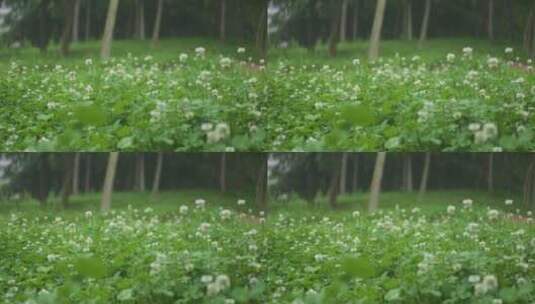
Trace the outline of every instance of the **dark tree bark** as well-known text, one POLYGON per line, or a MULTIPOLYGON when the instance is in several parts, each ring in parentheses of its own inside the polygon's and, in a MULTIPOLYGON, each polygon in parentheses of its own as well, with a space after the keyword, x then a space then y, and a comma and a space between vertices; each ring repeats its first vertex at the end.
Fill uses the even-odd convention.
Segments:
POLYGON ((340 192, 340 179, 342 163, 342 154, 337 153, 334 157, 334 162, 333 164, 328 193, 328 200, 330 207, 334 209, 337 208, 337 199, 340 192))
POLYGON ((160 30, 162 17, 163 9, 163 0, 158 0, 157 12, 153 29, 152 42, 152 47, 157 47, 159 43, 160 35, 160 30))
POLYGON ((74 159, 74 153, 66 153, 61 155, 63 158, 63 178, 62 183, 61 200, 61 204, 64 209, 68 207, 70 195, 72 194, 73 175, 74 159))
POLYGON ((256 204, 260 210, 267 210, 267 159, 263 154, 262 159, 262 163, 259 170, 257 175, 256 192, 256 204))
POLYGON ((226 157, 226 153, 223 152, 222 154, 221 152, 220 167, 219 173, 220 171, 219 181, 220 191, 223 193, 227 192, 226 191, 227 186, 226 185, 226 161, 227 163, 226 157))
POLYGON ((50 164, 49 160, 50 156, 49 153, 39 153, 39 188, 36 197, 42 207, 46 207, 50 188, 50 164))
POLYGON ((47 51, 50 38, 50 11, 49 13, 50 0, 42 0, 39 5, 39 38, 38 47, 42 53, 46 53, 47 51))
POLYGON ((152 197, 153 199, 157 199, 159 195, 159 191, 161 176, 163 161, 163 156, 164 158, 163 152, 159 152, 157 156, 157 161, 155 173, 153 181, 152 193, 152 197))
POLYGON ((220 19, 219 32, 220 36, 219 37, 220 41, 225 41, 226 39, 226 0, 221 0, 220 15, 220 19))
POLYGON ((341 19, 341 9, 340 4, 336 4, 334 8, 332 9, 334 10, 331 19, 331 23, 328 48, 329 50, 329 54, 331 57, 335 57, 337 53, 337 47, 339 40, 340 36, 339 34, 341 19))
POLYGON ((72 0, 63 0, 64 19, 63 32, 61 37, 60 46, 60 52, 62 56, 68 56, 70 49, 70 45, 72 37, 72 32, 74 16, 75 4, 72 0))
POLYGON ((91 191, 91 154, 87 153, 86 152, 86 157, 85 176, 85 180, 84 191, 87 193, 91 191))

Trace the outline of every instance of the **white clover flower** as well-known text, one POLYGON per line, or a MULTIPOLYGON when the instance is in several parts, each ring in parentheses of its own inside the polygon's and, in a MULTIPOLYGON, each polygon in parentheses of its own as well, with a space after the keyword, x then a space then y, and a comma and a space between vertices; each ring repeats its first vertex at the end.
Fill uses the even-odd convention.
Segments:
POLYGON ((503 304, 503 300, 498 298, 496 298, 492 300, 492 304, 503 304))
POLYGON ((456 56, 456 55, 452 53, 448 53, 446 57, 448 62, 453 62, 455 60, 456 56))
POLYGON ((358 211, 354 211, 352 214, 353 217, 359 217, 360 216, 360 212, 358 211))
POLYGON ((481 279, 479 275, 471 275, 468 277, 468 281, 473 284, 480 282, 481 279))
POLYGON ((196 199, 195 202, 196 207, 199 208, 204 208, 206 204, 206 201, 203 199, 196 199))
POLYGON ((481 126, 481 124, 477 123, 470 123, 468 127, 469 130, 473 132, 475 132, 479 130, 480 130, 481 126))
POLYGON ((93 214, 92 211, 86 211, 85 214, 86 219, 87 218, 91 218, 93 214))
POLYGON ((453 215, 455 213, 456 209, 456 207, 451 205, 447 207, 447 213, 451 215, 453 215))
POLYGON ((462 50, 465 56, 472 56, 473 52, 473 48, 469 47, 464 47, 462 50))
POLYGON ((513 205, 513 200, 512 199, 509 199, 505 200, 505 205, 509 205, 507 206, 513 205))
POLYGON ((489 219, 490 220, 494 220, 498 219, 499 213, 499 211, 495 209, 492 209, 487 212, 487 216, 489 219))
POLYGON ((473 204, 473 200, 471 199, 464 199, 462 202, 463 206, 466 208, 471 208, 473 204))
POLYGON ((201 126, 201 130, 205 132, 209 131, 213 129, 213 124, 211 123, 203 123, 201 126))
POLYGON ((486 286, 487 290, 494 290, 498 288, 498 281, 495 275, 487 275, 483 278, 483 282, 482 283, 486 286))
POLYGON ((498 58, 494 57, 491 57, 487 60, 487 64, 489 68, 495 68, 497 67, 499 62, 498 58))
POLYGON ((227 300, 226 298, 224 304, 235 304, 235 300, 234 299, 228 298, 227 300))
POLYGON ((360 59, 353 59, 352 64, 355 65, 355 66, 360 65, 360 59))
POLYGON ((200 227, 199 225, 199 230, 202 232, 206 232, 210 229, 211 225, 208 223, 201 223, 200 227))
POLYGON ((231 65, 232 61, 231 59, 227 57, 223 57, 223 59, 222 57, 219 63, 222 68, 229 68, 231 65))
POLYGON ((189 208, 187 207, 189 206, 183 205, 181 206, 180 206, 179 210, 180 214, 187 214, 189 208))
POLYGON ((211 283, 213 280, 213 276, 209 275, 203 275, 201 278, 201 282, 205 284, 211 283))
POLYGON ((487 293, 487 289, 485 285, 482 283, 476 283, 474 287, 474 292, 476 296, 478 296, 483 295, 487 293))
POLYGON ((247 50, 243 47, 240 47, 237 49, 237 53, 240 54, 247 52, 245 51, 247 50))
POLYGON ((60 256, 55 254, 49 254, 48 256, 47 254, 47 259, 49 262, 53 262, 57 260, 60 256))
POLYGON ((239 199, 237 202, 238 205, 245 205, 246 203, 246 201, 242 199, 239 199))
POLYGON ((514 49, 510 47, 508 47, 505 49, 505 53, 508 54, 509 54, 513 53, 514 49))
POLYGON ((316 254, 314 257, 315 261, 317 262, 321 262, 325 260, 326 258, 326 256, 322 254, 316 254))
POLYGON ((207 296, 214 296, 218 294, 221 290, 219 285, 215 283, 209 283, 207 286, 207 296))
POLYGON ((226 209, 225 209, 220 212, 220 216, 222 220, 226 220, 230 219, 231 215, 232 214, 230 210, 226 209))
POLYGON ((222 275, 218 275, 215 280, 215 283, 218 284, 221 289, 221 290, 229 288, 231 286, 231 282, 229 277, 227 275, 221 274, 222 275))
POLYGON ((91 58, 87 58, 85 61, 85 65, 89 66, 93 64, 93 60, 91 58))
POLYGON ((147 209, 144 209, 144 213, 152 213, 153 211, 153 209, 149 207, 145 208, 147 209))
POLYGON ((198 55, 196 56, 204 56, 206 51, 207 50, 203 47, 198 47, 195 49, 195 53, 198 55))
POLYGON ((495 123, 485 123, 483 126, 483 131, 488 139, 493 138, 497 136, 498 134, 498 129, 495 123))
POLYGON ((179 57, 180 62, 184 63, 185 62, 187 61, 189 56, 187 56, 189 55, 185 53, 181 53, 179 57))

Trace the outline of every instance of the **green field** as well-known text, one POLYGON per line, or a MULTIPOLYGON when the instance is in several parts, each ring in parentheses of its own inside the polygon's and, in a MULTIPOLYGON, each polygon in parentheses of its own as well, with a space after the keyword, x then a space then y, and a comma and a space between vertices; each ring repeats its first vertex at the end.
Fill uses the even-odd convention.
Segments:
POLYGON ((265 215, 251 206, 249 196, 222 196, 214 192, 190 190, 182 192, 163 192, 159 201, 152 201, 147 194, 116 193, 111 213, 101 215, 97 210, 99 195, 74 196, 68 210, 38 209, 36 202, 1 202, 0 225, 4 228, 0 238, 0 293, 4 303, 167 303, 417 303, 495 303, 500 298, 505 303, 530 303, 535 300, 534 279, 535 228, 531 214, 517 210, 517 202, 506 206, 507 196, 463 191, 445 192, 430 192, 423 203, 415 203, 415 195, 396 192, 383 193, 380 212, 368 215, 362 207, 366 194, 341 196, 341 209, 332 211, 319 205, 314 209, 295 199, 285 202, 274 201, 265 215), (462 200, 473 198, 472 208, 464 206, 462 200), (205 207, 200 207, 194 201, 205 198, 205 207))
POLYGON ((276 151, 335 151, 346 150, 369 151, 385 150, 400 151, 520 151, 533 150, 534 117, 532 111, 535 100, 535 79, 532 72, 532 65, 518 46, 467 39, 431 40, 420 50, 415 42, 385 41, 382 45, 382 58, 372 63, 366 61, 368 42, 341 44, 336 58, 330 58, 324 46, 313 53, 301 48, 278 49, 271 52, 272 59, 268 67, 269 79, 273 94, 270 99, 271 108, 268 112, 269 130, 276 151))
POLYGON ((212 40, 192 39, 163 40, 159 49, 150 49, 147 42, 121 41, 114 44, 114 58, 106 63, 98 59, 98 43, 74 44, 72 56, 62 59, 54 49, 47 55, 41 55, 34 49, 0 50, 1 63, 0 94, 3 110, 0 114, 0 138, 2 151, 54 151, 71 149, 89 151, 125 150, 226 151, 313 151, 338 150, 375 151, 381 149, 396 151, 440 150, 447 151, 533 151, 535 84, 532 67, 519 46, 466 39, 431 40, 421 50, 413 42, 385 41, 382 46, 383 57, 376 63, 366 62, 366 42, 341 44, 337 58, 329 58, 323 46, 314 53, 295 47, 271 50, 265 66, 254 55, 252 47, 235 44, 220 44, 212 40), (197 47, 205 48, 205 56, 196 54, 197 47), (472 47, 471 53, 463 52, 464 47, 472 47))

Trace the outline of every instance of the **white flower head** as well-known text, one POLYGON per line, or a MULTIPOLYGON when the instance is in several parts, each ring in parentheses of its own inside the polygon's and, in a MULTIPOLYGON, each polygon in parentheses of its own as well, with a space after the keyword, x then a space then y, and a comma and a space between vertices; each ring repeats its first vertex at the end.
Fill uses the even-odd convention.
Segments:
POLYGON ((489 219, 490 220, 494 220, 498 219, 499 213, 499 211, 495 209, 492 209, 487 212, 487 216, 489 219))
POLYGON ((195 49, 195 53, 198 54, 196 55, 201 57, 205 55, 206 51, 207 50, 203 47, 198 47, 195 49))
POLYGON ((448 62, 453 62, 455 60, 456 56, 456 55, 452 53, 448 53, 446 57, 448 62))
POLYGON ((195 202, 196 207, 199 208, 204 208, 206 204, 206 201, 203 199, 196 199, 195 202))
POLYGON ((179 210, 180 214, 187 214, 188 212, 188 208, 189 210, 188 206, 184 205, 180 206, 179 210))
POLYGON ((240 54, 247 52, 245 51, 247 50, 243 47, 240 47, 237 49, 237 53, 240 54))
POLYGON ((181 62, 183 63, 186 62, 189 56, 187 56, 189 55, 185 53, 181 53, 179 56, 180 63, 181 62))
POLYGON ((473 200, 471 199, 464 199, 462 202, 463 206, 466 208, 471 208, 473 204, 473 200))
POLYGON ((509 54, 513 53, 514 49, 510 47, 508 47, 505 49, 505 53, 508 54, 509 54))
POLYGON ((220 212, 220 216, 222 220, 226 220, 230 219, 230 218, 232 214, 231 210, 225 209, 220 212))
POLYGON ((512 199, 509 199, 505 200, 505 205, 509 205, 507 206, 513 205, 513 200, 512 199))
POLYGON ((469 47, 464 47, 463 50, 462 49, 464 55, 470 57, 468 56, 472 56, 473 52, 473 48, 469 47))
POLYGON ((238 205, 245 205, 246 203, 247 202, 243 199, 239 199, 237 202, 238 205))
POLYGON ((453 215, 455 213, 456 209, 456 207, 452 205, 449 205, 447 208, 447 213, 451 215, 453 215))

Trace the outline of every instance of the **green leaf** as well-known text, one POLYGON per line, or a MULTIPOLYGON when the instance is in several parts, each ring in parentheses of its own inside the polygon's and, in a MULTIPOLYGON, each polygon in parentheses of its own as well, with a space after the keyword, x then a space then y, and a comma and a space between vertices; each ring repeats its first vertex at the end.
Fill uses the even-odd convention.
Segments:
POLYGON ((356 258, 352 257, 348 257, 343 259, 341 265, 346 274, 352 277, 366 278, 370 278, 376 276, 376 271, 373 265, 369 259, 362 257, 356 258))
POLYGON ((102 261, 98 258, 94 257, 83 257, 77 259, 74 264, 76 270, 83 276, 93 278, 102 278, 107 275, 107 271, 106 267, 102 261))
POLYGON ((118 144, 118 148, 124 150, 124 149, 128 149, 133 147, 133 143, 134 141, 133 137, 124 137, 126 138, 121 139, 118 144))
POLYGON ((353 126, 367 126, 371 125, 375 122, 375 118, 372 110, 370 107, 363 105, 344 105, 341 109, 341 117, 345 122, 350 124, 353 126))
POLYGON ((389 290, 385 296, 385 301, 390 302, 396 301, 400 301, 402 299, 401 296, 401 290, 400 288, 396 288, 396 289, 389 290))
POLYGON ((133 299, 133 290, 131 289, 125 289, 120 292, 117 297, 117 300, 122 301, 128 301, 133 299))
POLYGON ((100 126, 107 124, 107 115, 103 108, 97 105, 80 105, 75 107, 73 111, 75 118, 81 123, 85 125, 100 126))

